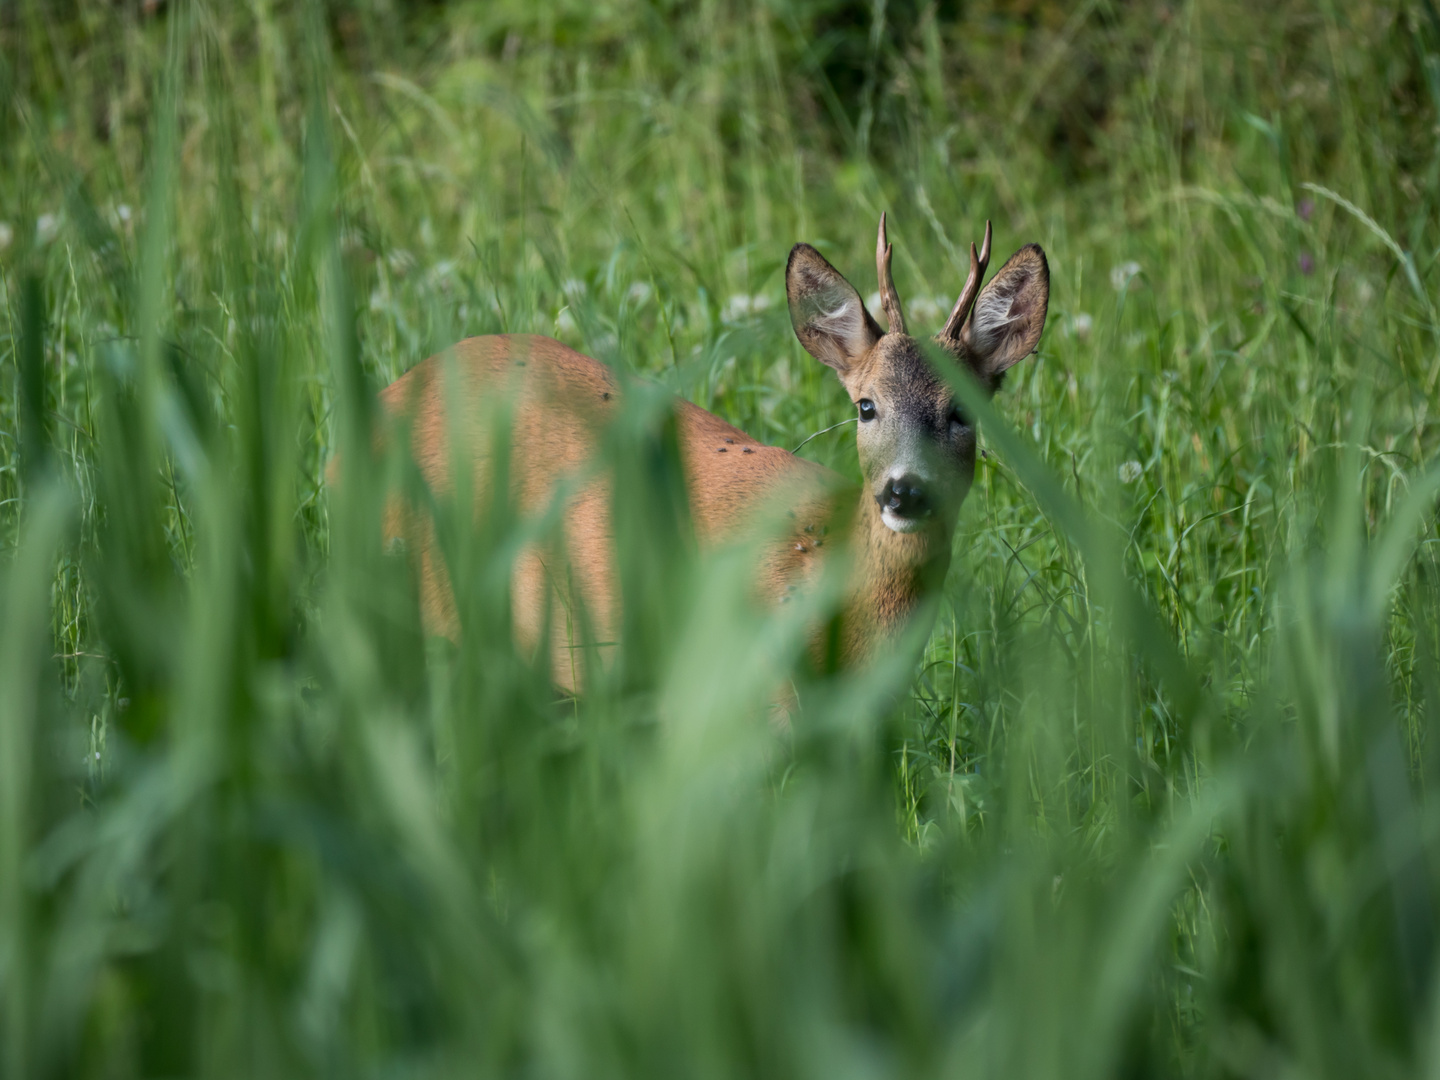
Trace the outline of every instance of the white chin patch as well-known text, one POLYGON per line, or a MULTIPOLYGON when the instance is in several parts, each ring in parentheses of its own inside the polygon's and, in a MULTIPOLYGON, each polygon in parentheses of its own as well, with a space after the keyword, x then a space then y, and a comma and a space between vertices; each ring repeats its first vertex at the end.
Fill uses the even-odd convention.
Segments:
POLYGON ((903 517, 886 508, 882 510, 882 522, 891 530, 898 533, 910 533, 920 530, 923 526, 923 521, 919 519, 903 517))

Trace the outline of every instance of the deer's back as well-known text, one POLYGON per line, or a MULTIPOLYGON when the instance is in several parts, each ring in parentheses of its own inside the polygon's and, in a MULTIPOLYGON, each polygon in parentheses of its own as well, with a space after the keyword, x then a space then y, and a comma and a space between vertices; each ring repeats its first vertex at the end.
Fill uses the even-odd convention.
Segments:
MULTIPOLYGON (((523 645, 538 641, 547 603, 551 610, 556 680, 574 686, 569 644, 578 629, 573 625, 570 583, 578 590, 599 641, 612 641, 617 624, 610 477, 599 465, 600 439, 619 406, 620 386, 608 367, 551 339, 537 336, 501 335, 468 339, 414 367, 380 395, 388 413, 410 427, 413 456, 431 489, 442 496, 452 490, 452 431, 460 431, 472 467, 478 513, 493 505, 495 424, 508 422, 510 433, 507 479, 511 506, 522 515, 540 514, 561 497, 566 550, 527 549, 517 561, 513 584, 516 628, 523 645)), ((770 542, 756 581, 759 598, 774 599, 809 572, 836 475, 783 449, 764 445, 697 405, 676 401, 678 433, 696 538, 708 547, 738 535, 779 499, 793 510, 793 531, 770 542)), ((430 630, 454 637, 458 629, 453 602, 429 524, 395 508, 388 517, 387 533, 405 538, 418 562, 425 619, 430 630)))

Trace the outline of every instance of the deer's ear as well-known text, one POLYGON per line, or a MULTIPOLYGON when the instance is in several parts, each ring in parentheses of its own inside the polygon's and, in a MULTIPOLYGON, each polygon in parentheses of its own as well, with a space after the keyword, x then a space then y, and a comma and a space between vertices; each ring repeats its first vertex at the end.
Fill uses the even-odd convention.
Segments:
POLYGON ((1048 263, 1039 245, 1029 244, 1015 253, 980 293, 960 335, 961 355, 975 369, 976 374, 993 386, 1005 371, 1034 350, 1042 334, 1047 312, 1049 288, 1048 263))
POLYGON ((868 311, 855 288, 814 248, 806 244, 796 244, 790 255, 786 272, 786 285, 790 314, 797 337, 810 354, 842 375, 874 345, 882 335, 881 329, 868 311))

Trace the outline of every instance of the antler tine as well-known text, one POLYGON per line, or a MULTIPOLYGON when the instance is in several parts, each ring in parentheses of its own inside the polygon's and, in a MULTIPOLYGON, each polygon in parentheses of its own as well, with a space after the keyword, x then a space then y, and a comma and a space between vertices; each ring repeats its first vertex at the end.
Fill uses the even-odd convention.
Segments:
POLYGON ((970 248, 970 270, 965 284, 956 303, 939 336, 943 339, 959 342, 961 330, 972 309, 975 300, 980 290, 990 257, 992 235, 991 222, 987 219, 981 250, 978 256, 973 241, 970 248))
POLYGON ((891 262, 893 247, 887 242, 886 215, 883 211, 878 230, 876 254, 877 272, 881 304, 891 332, 904 334, 906 330, 901 304, 891 276, 891 262))

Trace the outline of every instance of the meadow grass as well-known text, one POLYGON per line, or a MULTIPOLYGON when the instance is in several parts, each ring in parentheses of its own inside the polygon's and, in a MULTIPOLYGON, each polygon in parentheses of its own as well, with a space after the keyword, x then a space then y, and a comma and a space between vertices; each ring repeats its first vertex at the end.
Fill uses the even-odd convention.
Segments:
POLYGON ((1431 4, 907 2, 444 3, 51 5, 11 0, 0 17, 0 1070, 5 1075, 1064 1076, 1409 1076, 1440 1070, 1434 952, 1440 821, 1430 800, 1440 675, 1435 509, 1440 23, 1431 4), (879 212, 889 211, 897 285, 912 323, 938 329, 988 217, 999 259, 1029 240, 1046 248, 1053 284, 1045 338, 980 415, 984 451, 934 620, 865 672, 815 671, 804 659, 805 620, 833 609, 829 592, 764 617, 744 604, 745 551, 698 556, 681 541, 684 500, 664 403, 678 393, 767 441, 857 475, 850 404, 835 378, 798 347, 784 309, 783 265, 793 242, 812 241, 868 295, 879 212), (506 592, 515 551, 558 525, 473 506, 465 487, 433 504, 465 631, 460 647, 424 638, 407 565, 381 544, 382 493, 416 481, 405 456, 370 445, 375 391, 459 337, 504 331, 549 333, 616 367, 632 391, 604 452, 614 472, 623 622, 613 663, 583 651, 586 694, 567 699, 512 645, 506 592), (804 708, 778 733, 765 706, 780 680, 796 680, 804 708), (339 451, 347 483, 327 491, 324 464, 339 451))

